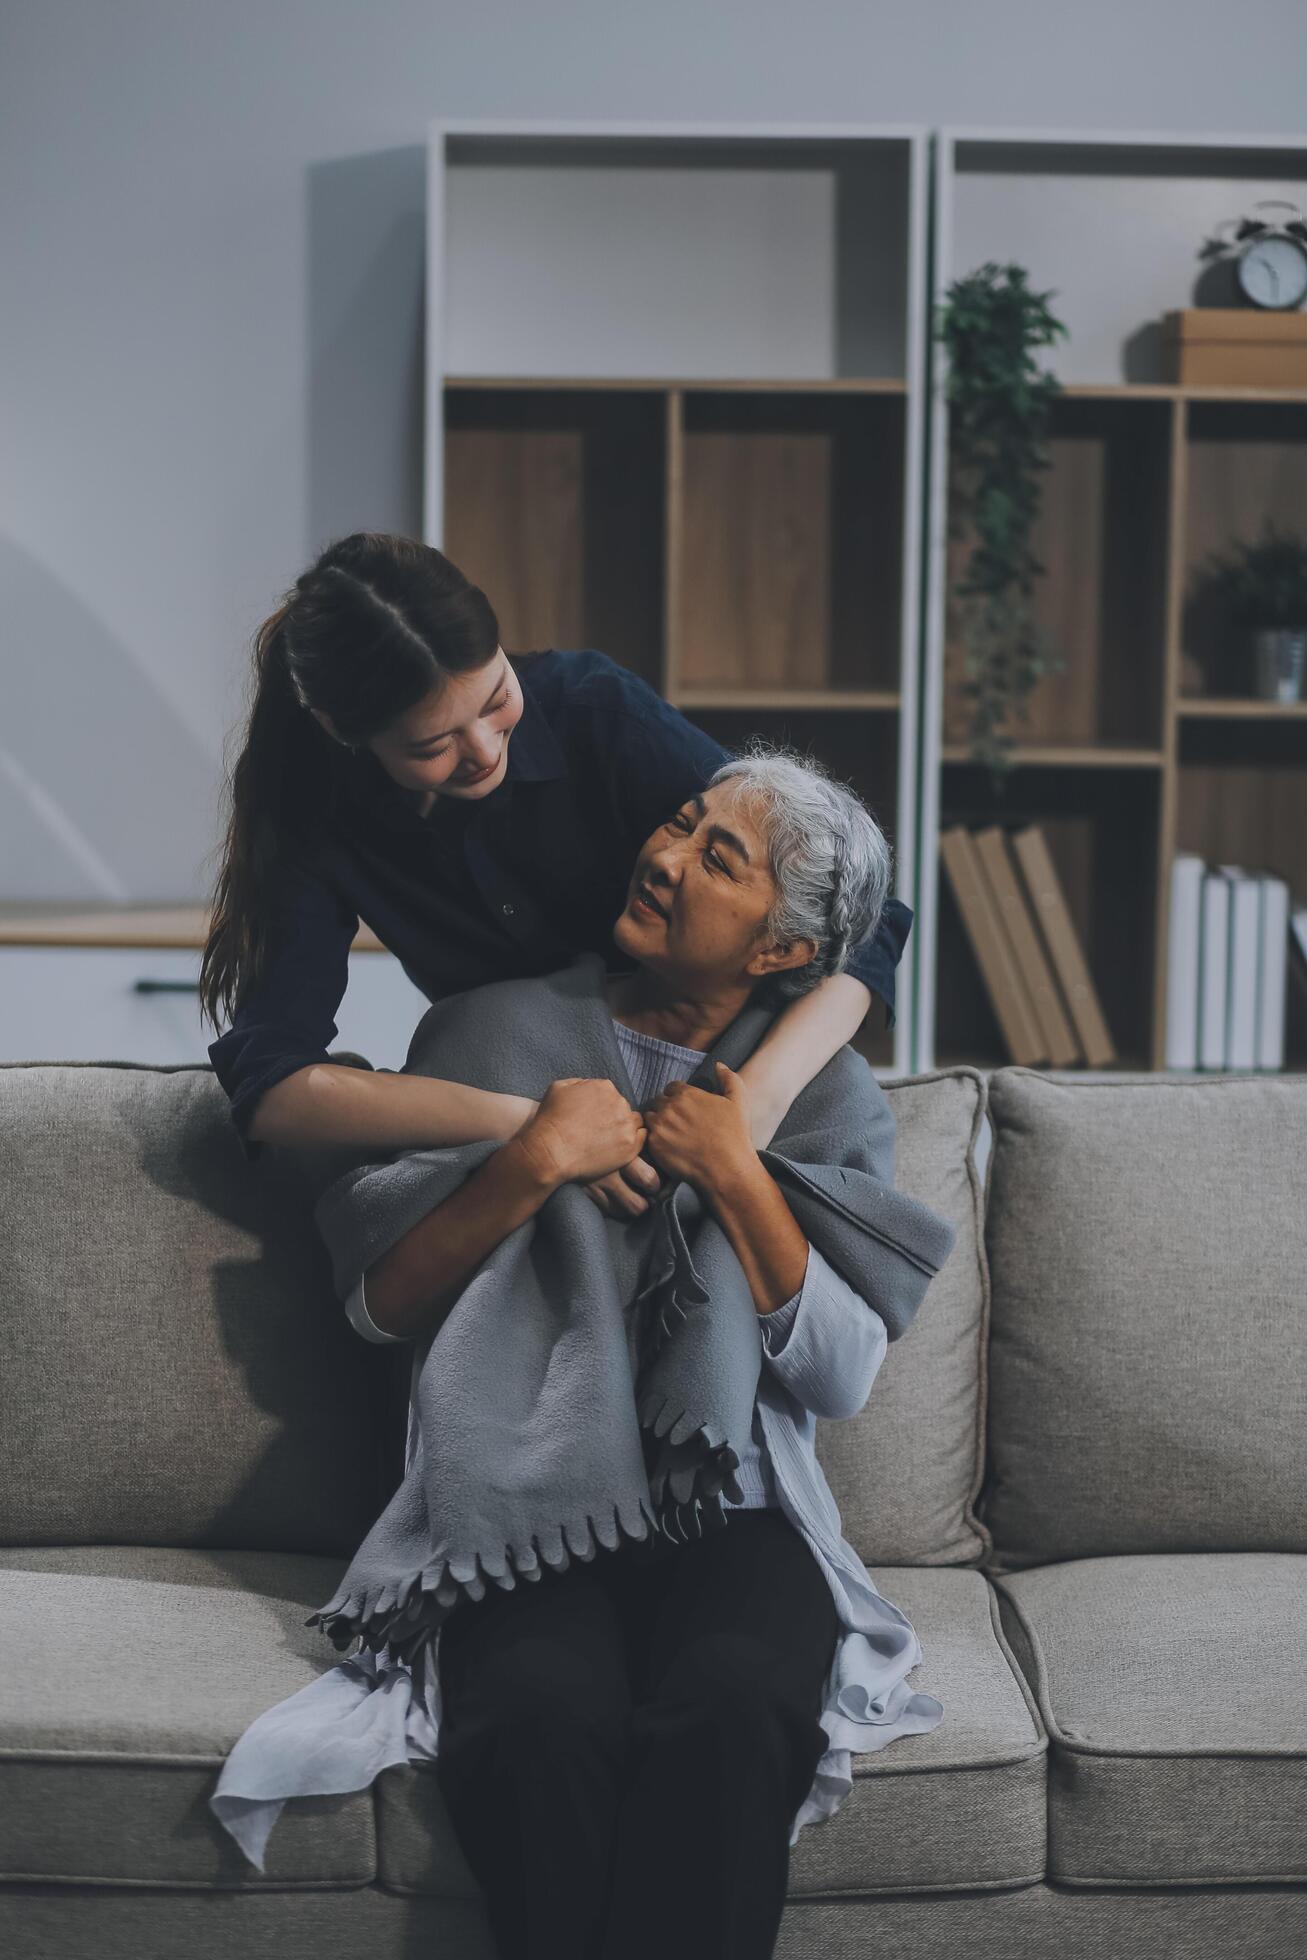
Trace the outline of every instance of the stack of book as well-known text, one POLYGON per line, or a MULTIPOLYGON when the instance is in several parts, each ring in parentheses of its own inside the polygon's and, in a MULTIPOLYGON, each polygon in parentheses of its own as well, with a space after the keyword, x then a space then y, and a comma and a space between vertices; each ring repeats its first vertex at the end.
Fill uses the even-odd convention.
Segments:
POLYGON ((1271 873, 1231 864, 1208 865, 1200 856, 1180 852, 1172 861, 1169 906, 1165 1055, 1167 1069, 1238 1070, 1278 1070, 1284 1067, 1286 987, 1290 970, 1307 987, 1307 906, 1292 906, 1287 882, 1271 873))
POLYGON ((1019 1065, 1104 1068, 1114 1060, 1116 1051, 1041 827, 1035 823, 1011 832, 996 823, 973 832, 960 823, 941 832, 941 858, 1011 1060, 1019 1065))

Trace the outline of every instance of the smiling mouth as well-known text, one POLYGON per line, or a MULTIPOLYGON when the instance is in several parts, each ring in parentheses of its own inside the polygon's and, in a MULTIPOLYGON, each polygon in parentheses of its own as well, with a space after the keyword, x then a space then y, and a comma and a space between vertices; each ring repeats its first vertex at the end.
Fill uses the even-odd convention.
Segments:
POLYGON ((647 910, 652 914, 666 920, 667 915, 657 904, 653 899, 648 886, 641 885, 636 888, 632 903, 636 906, 647 910))

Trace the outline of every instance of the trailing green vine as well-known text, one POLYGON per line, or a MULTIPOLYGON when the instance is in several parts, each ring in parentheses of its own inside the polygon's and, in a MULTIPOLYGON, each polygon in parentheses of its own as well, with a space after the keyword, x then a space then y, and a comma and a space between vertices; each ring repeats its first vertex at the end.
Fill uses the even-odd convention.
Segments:
POLYGON ((1063 660, 1032 614, 1031 594, 1044 568, 1029 548, 1041 500, 1040 473, 1050 466, 1045 442, 1052 401, 1061 384, 1032 360, 1032 350, 1068 333, 1045 304, 1054 294, 1031 292, 1022 266, 989 263, 948 287, 935 334, 948 350, 949 458, 949 535, 956 540, 971 531, 977 540, 955 590, 967 652, 965 694, 974 701, 971 758, 990 769, 994 789, 1002 789, 1012 764, 1004 726, 1014 710, 1027 720, 1026 697, 1041 675, 1062 671, 1063 660))

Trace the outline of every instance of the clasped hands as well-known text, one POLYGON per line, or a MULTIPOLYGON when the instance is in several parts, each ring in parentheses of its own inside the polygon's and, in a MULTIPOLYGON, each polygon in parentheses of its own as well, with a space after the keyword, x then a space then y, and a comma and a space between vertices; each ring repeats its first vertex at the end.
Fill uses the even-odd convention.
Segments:
MULTIPOLYGON (((566 1078, 551 1085, 532 1120, 517 1134, 524 1149, 549 1183, 578 1182, 606 1216, 633 1218, 644 1213, 662 1188, 664 1178, 689 1181, 704 1197, 713 1198, 746 1169, 754 1168, 765 1119, 753 1104, 748 1083, 723 1063, 714 1063, 720 1094, 678 1079, 669 1082, 642 1114, 632 1110, 615 1085, 602 1079, 566 1078)), ((770 1140, 770 1126, 761 1140, 770 1140)))

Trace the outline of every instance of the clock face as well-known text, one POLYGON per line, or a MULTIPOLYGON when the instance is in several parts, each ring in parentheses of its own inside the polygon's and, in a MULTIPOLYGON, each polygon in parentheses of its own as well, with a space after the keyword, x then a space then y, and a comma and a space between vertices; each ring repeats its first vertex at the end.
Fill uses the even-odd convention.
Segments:
POLYGON ((1248 299, 1257 305, 1268 308, 1288 308, 1298 306, 1307 294, 1307 251, 1292 238, 1273 236, 1252 242, 1240 257, 1237 267, 1238 282, 1248 299))

